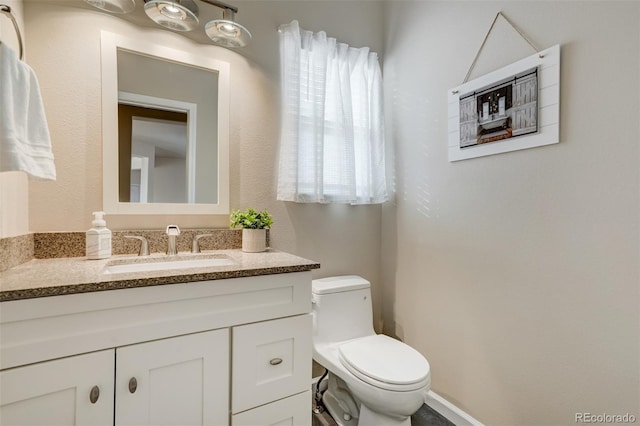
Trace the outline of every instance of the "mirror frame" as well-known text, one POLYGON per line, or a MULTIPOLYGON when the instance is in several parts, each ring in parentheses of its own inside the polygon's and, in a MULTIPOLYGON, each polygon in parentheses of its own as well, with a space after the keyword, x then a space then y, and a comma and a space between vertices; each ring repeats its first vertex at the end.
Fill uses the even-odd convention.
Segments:
POLYGON ((105 31, 101 31, 102 102, 102 141, 103 163, 103 210, 109 214, 151 214, 170 215, 229 214, 229 166, 230 64, 224 61, 123 36, 105 31), (141 203, 119 202, 118 186, 118 96, 117 54, 118 48, 133 53, 207 70, 212 70, 218 72, 218 202, 214 204, 159 203, 141 203))

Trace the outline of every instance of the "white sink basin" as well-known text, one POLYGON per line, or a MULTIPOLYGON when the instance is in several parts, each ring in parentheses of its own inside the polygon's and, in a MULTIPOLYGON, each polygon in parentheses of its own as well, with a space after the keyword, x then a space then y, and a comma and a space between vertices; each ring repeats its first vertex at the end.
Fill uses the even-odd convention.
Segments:
POLYGON ((149 261, 133 261, 125 263, 109 264, 103 269, 102 274, 109 274, 162 271, 212 267, 233 265, 236 263, 227 257, 215 257, 213 258, 194 258, 165 260, 157 259, 149 259, 149 261))

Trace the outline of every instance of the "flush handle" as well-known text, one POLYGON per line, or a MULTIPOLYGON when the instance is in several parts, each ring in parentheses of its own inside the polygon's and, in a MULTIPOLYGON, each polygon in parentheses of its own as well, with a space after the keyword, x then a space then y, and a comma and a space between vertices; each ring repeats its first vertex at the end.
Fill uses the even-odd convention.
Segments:
POLYGON ((93 405, 94 404, 98 401, 100 393, 99 387, 97 386, 93 386, 90 392, 90 401, 93 405))
POLYGON ((275 366, 280 364, 284 361, 280 358, 273 358, 275 359, 271 359, 269 363, 271 364, 269 365, 275 366))
POLYGON ((131 394, 135 393, 137 389, 137 381, 135 377, 132 377, 129 382, 129 383, 128 387, 131 394))

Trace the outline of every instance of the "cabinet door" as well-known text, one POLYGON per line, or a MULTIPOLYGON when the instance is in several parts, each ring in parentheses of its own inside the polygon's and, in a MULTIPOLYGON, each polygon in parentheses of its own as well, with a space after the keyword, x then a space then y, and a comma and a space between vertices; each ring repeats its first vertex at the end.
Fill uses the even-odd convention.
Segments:
POLYGON ((312 424, 311 401, 311 392, 307 391, 302 393, 268 404, 237 414, 232 416, 232 426, 306 426, 312 424))
POLYGON ((113 425, 114 361, 114 350, 106 350, 98 352, 55 360, 7 370, 0 372, 0 424, 4 426, 19 425, 113 425))
POLYGON ((229 419, 229 329, 222 329, 133 345, 116 349, 116 425, 217 425, 228 425, 229 419))
POLYGON ((305 391, 310 385, 312 359, 311 350, 312 323, 310 314, 233 327, 232 413, 236 413, 305 391))

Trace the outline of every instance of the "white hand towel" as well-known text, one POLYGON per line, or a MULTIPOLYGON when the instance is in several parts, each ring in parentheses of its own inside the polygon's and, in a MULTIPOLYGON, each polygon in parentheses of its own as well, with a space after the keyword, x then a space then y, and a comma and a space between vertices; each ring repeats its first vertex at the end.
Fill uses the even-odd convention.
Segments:
POLYGON ((37 79, 32 69, 25 63, 19 60, 15 52, 4 43, 0 43, 0 171, 24 171, 34 179, 56 180, 56 173, 52 151, 49 131, 37 79))

